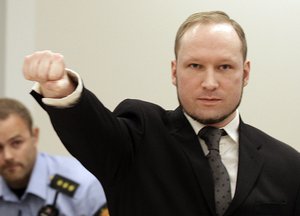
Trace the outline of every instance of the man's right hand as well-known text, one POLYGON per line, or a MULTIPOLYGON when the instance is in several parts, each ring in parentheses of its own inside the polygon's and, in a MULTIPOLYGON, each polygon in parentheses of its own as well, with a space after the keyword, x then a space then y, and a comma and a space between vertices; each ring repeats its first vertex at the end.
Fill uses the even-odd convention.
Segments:
POLYGON ((49 98, 62 98, 69 95, 74 91, 76 87, 68 75, 65 69, 65 64, 64 57, 58 53, 54 53, 50 51, 39 51, 27 56, 26 56, 24 61, 23 68, 23 73, 24 77, 28 80, 35 81, 39 83, 41 88, 41 93, 44 97, 49 98))

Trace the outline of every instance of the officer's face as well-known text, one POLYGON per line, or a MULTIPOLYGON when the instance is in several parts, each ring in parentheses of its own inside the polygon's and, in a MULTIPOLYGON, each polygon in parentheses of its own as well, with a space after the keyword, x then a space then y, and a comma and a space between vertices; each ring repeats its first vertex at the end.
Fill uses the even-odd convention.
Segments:
POLYGON ((4 120, 0 120, 0 174, 11 188, 25 188, 29 180, 35 161, 37 153, 38 128, 36 128, 31 131, 23 120, 18 115, 12 114, 4 120))

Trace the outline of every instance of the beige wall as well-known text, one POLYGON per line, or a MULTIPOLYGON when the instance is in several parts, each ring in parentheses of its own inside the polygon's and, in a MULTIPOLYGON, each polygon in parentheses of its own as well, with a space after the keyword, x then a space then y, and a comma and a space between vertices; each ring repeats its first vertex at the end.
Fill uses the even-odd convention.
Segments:
MULTIPOLYGON (((300 9, 300 1, 294 0, 254 0, 226 1, 212 0, 208 1, 194 0, 156 0, 146 1, 136 0, 126 1, 112 0, 108 1, 98 0, 54 0, 50 1, 40 0, 35 3, 35 50, 48 49, 63 53, 67 62, 67 67, 71 68, 80 73, 86 86, 92 90, 111 110, 122 100, 126 98, 139 98, 157 103, 168 109, 174 109, 177 105, 176 93, 170 79, 170 62, 173 58, 173 44, 176 31, 181 22, 191 13, 203 10, 224 10, 242 25, 247 34, 249 49, 249 58, 252 62, 251 79, 245 90, 242 104, 240 110, 243 120, 300 150, 300 144, 296 136, 299 132, 300 112, 300 73, 299 69, 300 47, 300 21, 298 13, 300 9)), ((52 129, 47 116, 38 106, 34 105, 33 109, 36 115, 38 125, 42 128, 41 149, 52 152, 66 153, 52 129)))
MULTIPOLYGON (((4 95, 4 85, 5 81, 4 74, 5 76, 4 69, 5 69, 4 65, 5 59, 4 61, 5 51, 5 34, 3 33, 1 34, 0 35, 0 97, 3 97, 4 95)), ((3 29, 5 29, 5 24, 6 10, 5 12, 6 6, 6 2, 4 1, 0 1, 0 30, 3 30, 0 32, 4 32, 3 29)))
POLYGON ((4 58, 5 61, 4 66, 4 73, 5 71, 4 80, 4 90, 5 96, 13 97, 21 100, 29 106, 34 102, 28 95, 28 91, 32 85, 31 83, 25 82, 21 72, 22 68, 22 63, 25 55, 35 50, 35 0, 28 0, 24 1, 14 0, 6 0, 6 11, 5 26, 3 31, 2 31, 5 37, 4 58))

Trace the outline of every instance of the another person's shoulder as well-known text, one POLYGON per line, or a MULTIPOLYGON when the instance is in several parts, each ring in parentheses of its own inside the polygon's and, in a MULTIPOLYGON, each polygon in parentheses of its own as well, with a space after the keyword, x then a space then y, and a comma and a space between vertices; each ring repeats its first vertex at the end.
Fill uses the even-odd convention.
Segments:
POLYGON ((62 201, 66 206, 71 205, 75 209, 74 211, 79 213, 84 212, 91 212, 95 213, 106 201, 105 195, 102 187, 100 183, 97 178, 84 167, 78 160, 71 156, 50 155, 45 153, 40 153, 41 157, 46 161, 48 172, 49 177, 51 178, 50 187, 54 188, 59 191, 66 194, 71 194, 72 199, 70 199, 70 196, 61 196, 62 201))
POLYGON ((41 153, 42 157, 47 161, 47 165, 49 170, 49 174, 53 174, 52 175, 56 174, 64 176, 68 178, 73 179, 79 183, 84 182, 86 185, 86 183, 95 181, 96 177, 89 172, 78 160, 71 156, 55 155, 50 155, 45 153, 41 153))

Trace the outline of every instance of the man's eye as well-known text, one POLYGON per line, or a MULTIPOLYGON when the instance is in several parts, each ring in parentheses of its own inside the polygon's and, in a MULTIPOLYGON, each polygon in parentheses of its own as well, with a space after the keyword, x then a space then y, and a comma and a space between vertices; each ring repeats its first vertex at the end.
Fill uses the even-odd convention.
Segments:
POLYGON ((231 69, 231 66, 227 64, 223 64, 225 65, 222 65, 218 68, 221 70, 227 70, 231 69))
POLYGON ((190 64, 190 67, 194 69, 200 69, 201 67, 201 65, 197 64, 190 64))
POLYGON ((22 140, 15 140, 11 142, 11 145, 16 148, 20 146, 23 142, 22 140))

